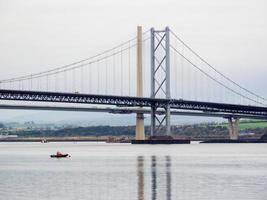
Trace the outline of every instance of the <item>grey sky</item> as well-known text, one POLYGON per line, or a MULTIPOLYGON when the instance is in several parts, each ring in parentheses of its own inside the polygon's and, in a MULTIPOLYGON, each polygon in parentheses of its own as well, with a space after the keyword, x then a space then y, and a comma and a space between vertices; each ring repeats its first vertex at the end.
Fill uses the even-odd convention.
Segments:
POLYGON ((159 28, 168 25, 195 50, 218 69, 247 88, 266 97, 267 93, 266 89, 267 59, 266 55, 267 49, 267 2, 263 0, 163 0, 137 0, 133 1, 119 0, 71 0, 11 0, 0 0, 0 70, 1 68, 0 79, 10 78, 19 75, 23 75, 48 69, 66 64, 93 55, 124 41, 135 35, 137 25, 142 25, 145 30, 153 26, 159 28))

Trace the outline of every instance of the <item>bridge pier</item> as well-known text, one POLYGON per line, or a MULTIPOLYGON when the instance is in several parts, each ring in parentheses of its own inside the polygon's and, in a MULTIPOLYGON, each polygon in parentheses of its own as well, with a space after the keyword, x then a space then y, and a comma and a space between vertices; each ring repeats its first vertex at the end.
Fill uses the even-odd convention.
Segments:
POLYGON ((229 119, 228 117, 229 135, 230 139, 233 140, 238 140, 239 136, 239 120, 241 119, 237 118, 230 117, 229 119))

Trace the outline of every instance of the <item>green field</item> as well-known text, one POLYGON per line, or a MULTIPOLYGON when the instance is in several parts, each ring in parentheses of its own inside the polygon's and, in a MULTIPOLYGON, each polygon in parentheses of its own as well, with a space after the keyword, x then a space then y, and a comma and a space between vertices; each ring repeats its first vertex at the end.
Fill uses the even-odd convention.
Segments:
POLYGON ((241 130, 250 129, 263 128, 267 128, 267 122, 255 122, 251 123, 240 123, 240 128, 241 130))
MULTIPOLYGON (((241 121, 239 127, 240 125, 240 130, 252 129, 263 128, 267 128, 267 121, 241 121)), ((228 123, 222 123, 215 126, 228 127, 228 123)))

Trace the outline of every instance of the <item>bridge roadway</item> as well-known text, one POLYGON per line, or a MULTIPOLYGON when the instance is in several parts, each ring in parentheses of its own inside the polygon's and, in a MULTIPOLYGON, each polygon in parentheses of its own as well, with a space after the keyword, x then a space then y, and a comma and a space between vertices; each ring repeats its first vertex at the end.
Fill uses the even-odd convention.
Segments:
MULTIPOLYGON (((52 92, 34 91, 12 90, 4 90, 0 89, 0 100, 24 101, 47 102, 71 103, 80 104, 87 104, 110 105, 122 107, 140 107, 149 108, 155 106, 164 109, 168 104, 173 109, 185 110, 185 112, 176 111, 176 112, 184 115, 205 116, 211 116, 226 117, 230 116, 248 118, 267 118, 267 107, 249 106, 244 105, 226 104, 207 102, 194 101, 171 99, 160 99, 146 98, 123 96, 114 96, 102 95, 86 94, 72 93, 52 92)), ((57 107, 57 110, 65 110, 72 111, 86 109, 93 109, 91 108, 79 108, 71 107, 73 108, 62 107, 64 108, 57 107)), ((133 108, 128 112, 137 112, 137 110, 133 108)), ((117 109, 108 111, 115 112, 122 112, 117 109)), ((56 107, 50 107, 50 111, 56 109, 56 107)), ((19 105, 17 107, 13 109, 19 109, 19 105)), ((44 109, 44 107, 39 107, 39 109, 44 109)), ((150 112, 150 109, 144 112, 150 112)), ((172 114, 176 113, 172 110, 172 114)), ((49 110, 49 107, 46 108, 49 110)), ((26 108, 29 109, 30 107, 26 108)))

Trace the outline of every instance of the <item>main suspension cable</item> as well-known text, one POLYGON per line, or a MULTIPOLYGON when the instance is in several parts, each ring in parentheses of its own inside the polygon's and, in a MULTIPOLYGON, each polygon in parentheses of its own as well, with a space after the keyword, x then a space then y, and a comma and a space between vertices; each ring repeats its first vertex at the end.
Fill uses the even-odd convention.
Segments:
POLYGON ((188 63, 197 69, 211 79, 220 85, 224 87, 234 93, 257 104, 260 104, 264 106, 267 106, 267 105, 250 98, 250 97, 245 96, 242 94, 238 92, 227 86, 213 77, 207 73, 202 69, 196 65, 186 57, 182 54, 175 48, 171 45, 170 46, 171 50, 172 49, 188 62, 188 63))
POLYGON ((257 97, 265 101, 267 101, 267 99, 263 97, 258 95, 251 91, 247 89, 242 86, 225 75, 219 71, 214 67, 210 64, 203 58, 198 54, 190 47, 179 37, 171 30, 170 31, 174 37, 178 40, 189 50, 202 61, 212 69, 219 74, 224 78, 231 82, 233 84, 245 91, 251 94, 252 95, 257 97))

